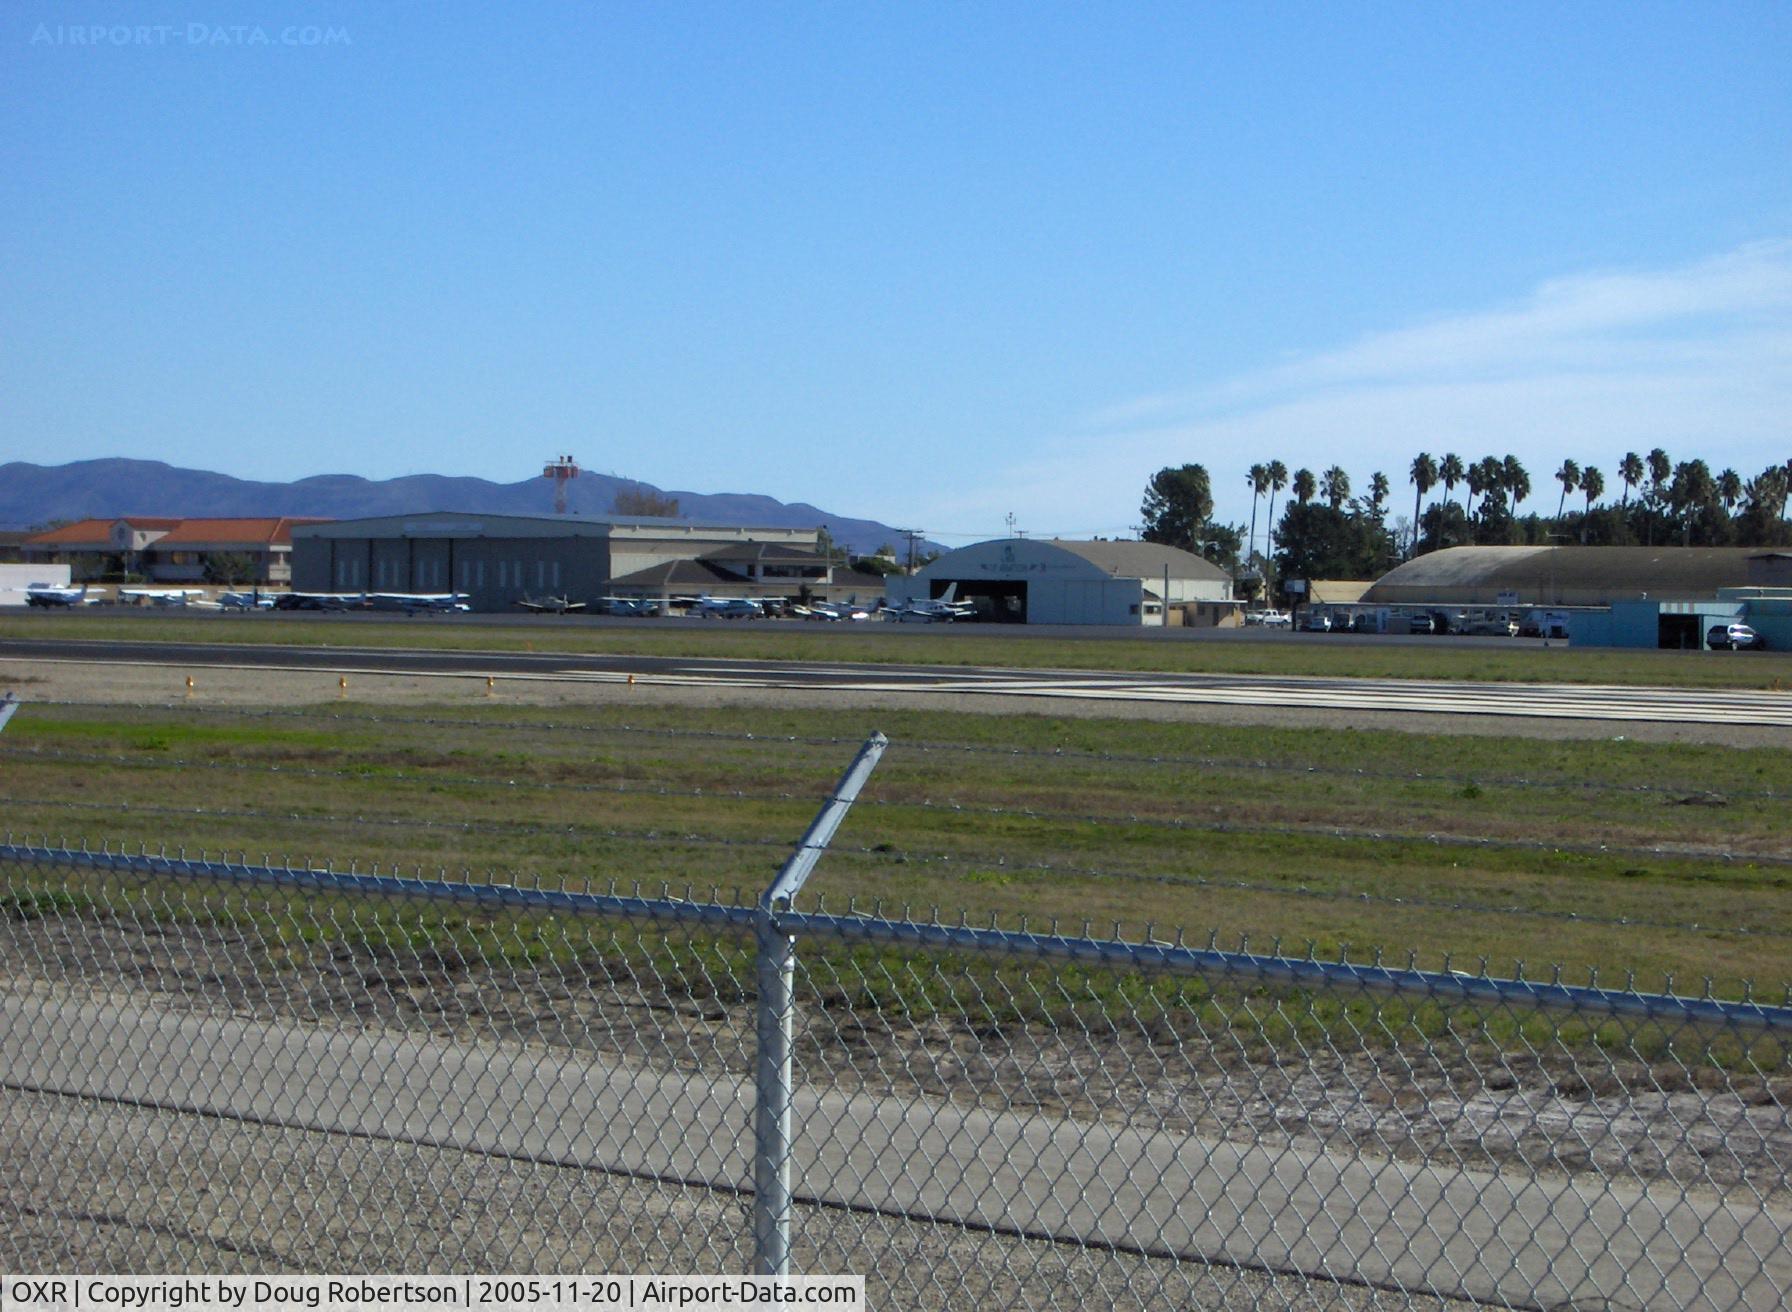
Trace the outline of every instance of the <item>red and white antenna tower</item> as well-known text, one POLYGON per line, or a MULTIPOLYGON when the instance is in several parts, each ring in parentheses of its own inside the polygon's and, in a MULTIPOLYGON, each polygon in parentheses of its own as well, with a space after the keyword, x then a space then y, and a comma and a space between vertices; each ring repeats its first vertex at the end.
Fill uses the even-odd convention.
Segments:
POLYGON ((555 513, 561 515, 567 514, 567 502, 566 485, 568 481, 578 476, 581 470, 570 454, 561 456, 544 467, 543 477, 555 480, 555 513))

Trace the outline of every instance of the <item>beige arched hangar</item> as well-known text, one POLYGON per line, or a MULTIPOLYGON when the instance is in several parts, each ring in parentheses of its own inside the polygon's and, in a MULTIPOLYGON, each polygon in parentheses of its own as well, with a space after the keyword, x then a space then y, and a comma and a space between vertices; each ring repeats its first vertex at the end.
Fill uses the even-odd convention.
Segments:
POLYGON ((1179 549, 1144 542, 1011 538, 981 542, 943 554, 912 577, 893 575, 886 580, 887 599, 893 604, 940 598, 956 585, 955 598, 975 605, 978 619, 994 622, 1077 625, 1163 626, 1168 602, 1169 623, 1213 623, 1233 612, 1231 576, 1207 560, 1179 549))
POLYGON ((1384 605, 1441 605, 1551 607, 1602 607, 1633 600, 1688 601, 1715 597, 1720 589, 1766 582, 1759 548, 1611 547, 1552 546, 1548 547, 1475 546, 1450 548, 1416 557, 1381 577, 1362 598, 1365 603, 1384 605))

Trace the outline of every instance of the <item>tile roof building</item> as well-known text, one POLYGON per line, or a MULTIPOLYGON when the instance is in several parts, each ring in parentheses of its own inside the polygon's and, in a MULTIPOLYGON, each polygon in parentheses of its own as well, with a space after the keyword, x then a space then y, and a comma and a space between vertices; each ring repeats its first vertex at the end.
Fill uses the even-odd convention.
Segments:
POLYGON ((278 586, 290 582, 293 527, 328 522, 319 519, 290 517, 186 519, 170 517, 128 516, 78 521, 26 537, 19 550, 27 562, 68 564, 77 580, 134 574, 156 583, 224 582, 278 586))

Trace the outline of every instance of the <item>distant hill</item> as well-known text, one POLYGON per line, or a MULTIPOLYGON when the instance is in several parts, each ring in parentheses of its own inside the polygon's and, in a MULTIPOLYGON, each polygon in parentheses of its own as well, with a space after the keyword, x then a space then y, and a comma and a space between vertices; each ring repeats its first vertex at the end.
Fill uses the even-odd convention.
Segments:
MULTIPOLYGON (((442 511, 545 516, 553 511, 553 486, 541 477, 505 485, 475 478, 419 474, 376 482, 350 475, 315 476, 289 483, 252 482, 206 471, 177 468, 161 462, 123 459, 97 459, 50 467, 21 462, 0 465, 0 528, 31 528, 51 521, 131 515, 189 517, 307 516, 349 518, 442 511)), ((641 490, 677 499, 684 520, 768 527, 826 527, 836 542, 852 552, 869 553, 881 545, 903 546, 899 530, 879 522, 837 515, 805 503, 784 503, 763 495, 667 491, 633 480, 584 472, 567 487, 570 511, 597 516, 608 512, 619 490, 641 490)))

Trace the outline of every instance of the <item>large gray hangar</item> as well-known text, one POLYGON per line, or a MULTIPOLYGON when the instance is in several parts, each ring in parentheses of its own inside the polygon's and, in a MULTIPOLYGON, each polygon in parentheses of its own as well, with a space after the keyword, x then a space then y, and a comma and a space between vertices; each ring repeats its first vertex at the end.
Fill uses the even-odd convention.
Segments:
POLYGON ((504 611, 523 598, 550 596, 586 600, 616 593, 653 598, 708 593, 715 596, 797 596, 807 587, 819 593, 828 586, 832 566, 818 550, 817 529, 722 526, 655 518, 490 515, 445 512, 333 522, 293 530, 293 588, 302 592, 466 593, 474 611, 504 611))
POLYGON ((891 576, 886 582, 888 600, 894 604, 941 598, 953 587, 956 600, 973 604, 979 619, 997 622, 1082 625, 1160 625, 1166 623, 1166 602, 1173 622, 1211 623, 1232 609, 1232 580, 1224 570, 1193 553, 1145 542, 1010 538, 982 542, 944 554, 912 577, 891 576))
POLYGON ((1602 606, 1635 599, 1690 600, 1715 596, 1721 588, 1770 583, 1765 555, 1757 549, 1694 547, 1468 546, 1445 549, 1413 558, 1381 578, 1364 596, 1364 602, 1384 604, 1428 604, 1602 606))

